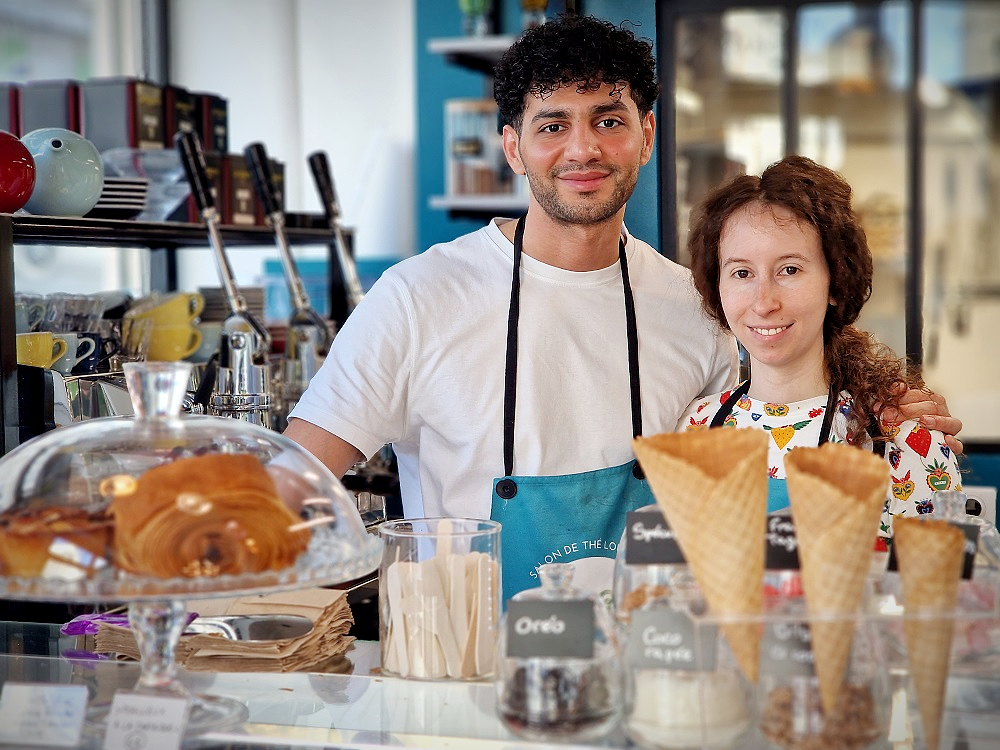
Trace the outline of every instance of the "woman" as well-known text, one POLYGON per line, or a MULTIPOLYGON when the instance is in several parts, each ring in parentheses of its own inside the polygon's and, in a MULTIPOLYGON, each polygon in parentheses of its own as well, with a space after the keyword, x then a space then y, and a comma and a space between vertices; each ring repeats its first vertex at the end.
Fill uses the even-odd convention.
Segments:
POLYGON ((897 407, 905 390, 924 388, 919 372, 897 359, 889 349, 852 325, 871 293, 872 261, 865 234, 851 207, 851 187, 836 173, 802 156, 789 156, 766 169, 761 176, 740 176, 707 196, 699 207, 689 239, 693 275, 707 314, 735 335, 750 357, 752 377, 735 390, 695 400, 681 420, 677 429, 723 426, 756 427, 770 431, 768 512, 788 507, 782 456, 791 448, 840 441, 883 454, 891 466, 891 481, 880 527, 881 536, 891 536, 891 517, 931 512, 931 493, 941 489, 962 489, 956 458, 941 433, 912 420, 890 424, 877 418, 884 407, 897 407))

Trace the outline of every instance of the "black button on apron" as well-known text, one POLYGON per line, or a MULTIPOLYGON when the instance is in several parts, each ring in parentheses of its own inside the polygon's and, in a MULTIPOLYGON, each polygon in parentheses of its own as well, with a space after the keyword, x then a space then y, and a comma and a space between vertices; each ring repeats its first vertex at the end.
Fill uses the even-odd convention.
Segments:
POLYGON ((506 478, 501 480, 497 483, 496 490, 498 496, 505 500, 511 500, 517 493, 517 483, 510 479, 506 478))

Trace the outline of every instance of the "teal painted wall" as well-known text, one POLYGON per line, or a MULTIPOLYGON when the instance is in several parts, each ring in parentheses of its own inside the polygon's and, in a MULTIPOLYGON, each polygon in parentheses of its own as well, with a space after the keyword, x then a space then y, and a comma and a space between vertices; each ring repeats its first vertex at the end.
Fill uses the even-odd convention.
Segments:
MULTIPOLYGON (((417 250, 422 251, 436 243, 444 242, 482 226, 481 220, 449 218, 448 212, 429 208, 429 196, 443 194, 445 183, 444 158, 444 101, 449 98, 482 97, 488 91, 483 75, 451 65, 440 55, 427 52, 428 39, 460 36, 462 32, 457 0, 416 0, 415 5, 416 45, 416 194, 417 250)), ((657 247, 659 236, 659 190, 658 186, 659 150, 658 145, 649 164, 642 170, 637 188, 626 209, 626 224, 632 233, 657 247)), ((655 42, 655 0, 582 0, 583 12, 619 23, 629 21, 637 35, 655 42)), ((500 3, 500 33, 516 34, 520 29, 520 8, 517 0, 494 0, 500 3)))
POLYGON ((415 5, 416 45, 416 97, 416 195, 417 251, 423 251, 435 243, 447 241, 482 226, 480 221, 450 219, 447 212, 431 209, 428 204, 429 196, 443 194, 445 184, 444 153, 444 101, 450 98, 475 98, 484 96, 484 76, 447 63, 444 56, 428 52, 428 39, 460 36, 462 32, 457 0, 416 0, 415 5))
MULTIPOLYGON (((626 226, 633 235, 645 241, 658 250, 660 236, 659 223, 659 177, 660 139, 657 131, 656 145, 649 163, 642 168, 635 192, 627 205, 625 220, 626 226)), ((655 2, 651 0, 583 0, 583 10, 588 14, 603 18, 618 24, 626 23, 639 38, 646 39, 653 43, 655 52, 656 39, 655 2)))

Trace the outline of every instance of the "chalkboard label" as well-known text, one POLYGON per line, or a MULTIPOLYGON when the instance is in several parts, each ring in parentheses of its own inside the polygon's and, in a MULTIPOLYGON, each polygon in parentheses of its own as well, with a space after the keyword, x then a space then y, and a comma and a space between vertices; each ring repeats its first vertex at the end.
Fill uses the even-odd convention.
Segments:
POLYGON ((808 623, 796 621, 794 622, 774 622, 767 625, 762 639, 761 666, 763 671, 772 675, 797 676, 814 676, 814 664, 810 633, 808 623))
POLYGON ((632 613, 626 650, 626 657, 630 666, 637 668, 652 668, 689 671, 698 670, 710 671, 715 669, 716 646, 718 629, 715 625, 705 625, 697 627, 687 613, 667 605, 638 609, 632 613))
POLYGON ((508 602, 506 627, 507 633, 507 656, 517 658, 551 657, 562 658, 592 658, 595 625, 593 603, 589 600, 551 601, 519 601, 513 600, 508 602))
POLYGON ((684 564, 685 560, 674 535, 661 511, 657 510, 640 510, 627 513, 625 532, 625 563, 630 564, 684 564))
MULTIPOLYGON (((978 549, 979 541, 980 525, 948 521, 962 530, 966 537, 965 551, 961 579, 966 580, 971 580, 973 576, 974 562, 978 549)), ((898 571, 898 562, 895 551, 895 545, 891 544, 889 550, 889 556, 886 569, 891 572, 898 571)))
POLYGON ((766 557, 765 564, 767 570, 796 570, 800 568, 797 537, 792 516, 784 514, 776 514, 767 516, 766 539, 766 557))

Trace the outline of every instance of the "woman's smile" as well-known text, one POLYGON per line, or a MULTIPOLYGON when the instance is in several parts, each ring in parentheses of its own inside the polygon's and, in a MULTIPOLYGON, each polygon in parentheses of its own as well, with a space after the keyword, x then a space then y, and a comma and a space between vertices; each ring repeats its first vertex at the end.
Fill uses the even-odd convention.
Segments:
POLYGON ((766 328, 752 327, 749 329, 758 335, 768 337, 775 336, 789 328, 789 325, 776 328, 766 328))

